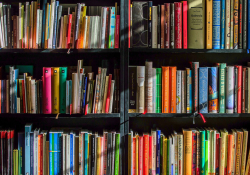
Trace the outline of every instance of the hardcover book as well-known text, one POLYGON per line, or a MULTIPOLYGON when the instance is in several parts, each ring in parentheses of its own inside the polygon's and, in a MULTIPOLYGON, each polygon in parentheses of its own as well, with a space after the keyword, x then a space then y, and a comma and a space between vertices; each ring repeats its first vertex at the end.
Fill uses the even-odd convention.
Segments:
POLYGON ((199 112, 202 113, 208 113, 208 68, 206 67, 200 67, 199 70, 199 112))

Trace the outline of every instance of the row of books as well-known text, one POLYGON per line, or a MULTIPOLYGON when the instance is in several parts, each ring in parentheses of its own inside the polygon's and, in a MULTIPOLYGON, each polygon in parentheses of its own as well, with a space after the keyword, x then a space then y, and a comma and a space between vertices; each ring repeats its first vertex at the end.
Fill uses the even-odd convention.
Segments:
POLYGON ((250 38, 249 29, 250 23, 248 19, 250 16, 248 4, 249 4, 248 0, 189 0, 180 2, 168 3, 164 3, 163 5, 153 6, 153 1, 136 1, 132 2, 129 0, 128 16, 128 25, 129 47, 132 48, 141 47, 167 49, 250 49, 250 38))
POLYGON ((30 113, 34 114, 38 113, 49 114, 56 114, 60 113, 73 114, 80 113, 84 114, 93 113, 119 113, 119 69, 114 69, 114 80, 112 80, 112 74, 107 75, 107 68, 98 67, 98 73, 94 80, 94 72, 92 72, 92 66, 83 66, 83 60, 78 60, 78 65, 74 71, 70 73, 68 78, 73 80, 67 80, 68 67, 44 67, 42 79, 37 80, 27 73, 23 73, 23 75, 19 75, 19 69, 15 69, 13 65, 9 67, 9 79, 5 80, 0 80, 0 113, 30 113))
POLYGON ((146 62, 145 66, 129 66, 129 113, 193 113, 197 112, 202 113, 250 113, 250 98, 249 94, 250 80, 250 67, 242 67, 241 65, 227 66, 226 63, 218 63, 213 67, 199 67, 199 62, 192 62, 192 67, 185 70, 177 70, 177 67, 173 66, 162 66, 162 68, 153 68, 153 62, 146 62))
POLYGON ((50 4, 45 0, 43 0, 42 6, 40 8, 40 0, 27 2, 25 4, 19 3, 17 13, 15 13, 15 8, 7 4, 0 3, 0 48, 6 48, 10 49, 14 48, 23 49, 58 49, 73 48, 77 49, 110 48, 119 48, 119 32, 120 22, 119 7, 116 2, 114 7, 89 6, 85 6, 85 3, 70 4, 64 5, 59 5, 59 1, 52 0, 50 4))
POLYGON ((9 174, 13 175, 28 174, 40 175, 41 174, 47 175, 64 174, 77 174, 81 175, 88 174, 96 174, 119 175, 119 162, 120 154, 119 156, 120 142, 120 133, 113 131, 108 132, 105 129, 102 134, 79 128, 53 128, 50 130, 41 130, 38 128, 33 129, 31 124, 25 124, 25 132, 17 132, 18 139, 14 137, 14 130, 0 130, 1 135, 0 170, 0 174, 9 174), (17 140, 17 144, 13 143, 17 140), (15 147, 16 144, 19 147, 15 147))
POLYGON ((217 174, 224 175, 238 174, 245 175, 249 173, 250 163, 250 155, 247 159, 248 130, 244 129, 232 129, 230 132, 225 129, 219 130, 212 128, 199 129, 193 128, 188 129, 183 129, 183 132, 178 133, 174 131, 172 135, 166 136, 159 130, 152 130, 151 133, 144 133, 141 135, 132 131, 128 135, 128 175, 138 174, 142 174, 146 175, 150 174, 154 175, 158 174, 167 175, 175 174, 180 175, 198 175, 217 174))

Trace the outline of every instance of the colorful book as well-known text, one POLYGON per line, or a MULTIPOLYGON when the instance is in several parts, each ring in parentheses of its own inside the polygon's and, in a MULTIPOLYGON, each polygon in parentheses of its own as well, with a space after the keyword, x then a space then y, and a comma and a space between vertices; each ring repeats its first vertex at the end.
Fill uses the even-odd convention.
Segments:
POLYGON ((221 0, 213 0, 213 7, 212 11, 213 15, 212 22, 213 26, 212 27, 212 48, 215 49, 220 49, 220 29, 221 31, 220 27, 221 25, 220 23, 221 19, 220 15, 221 17, 221 0))
POLYGON ((225 98, 226 92, 225 94, 226 90, 226 63, 221 63, 217 64, 219 65, 219 113, 225 113, 226 109, 225 106, 226 102, 225 98))
POLYGON ((226 4, 226 0, 221 0, 221 33, 220 31, 221 35, 221 38, 220 49, 224 49, 225 47, 225 18, 226 4))
POLYGON ((43 93, 44 91, 43 96, 43 113, 46 114, 51 114, 52 110, 52 106, 51 102, 52 100, 51 91, 52 93, 51 84, 51 68, 45 68, 44 66, 43 71, 43 93))
POLYGON ((202 113, 208 113, 208 67, 200 67, 199 70, 199 112, 202 113))
POLYGON ((218 77, 218 68, 216 67, 211 67, 209 68, 208 69, 208 84, 209 92, 208 90, 209 94, 208 98, 209 102, 208 105, 209 113, 217 113, 218 111, 218 91, 217 87, 218 77))

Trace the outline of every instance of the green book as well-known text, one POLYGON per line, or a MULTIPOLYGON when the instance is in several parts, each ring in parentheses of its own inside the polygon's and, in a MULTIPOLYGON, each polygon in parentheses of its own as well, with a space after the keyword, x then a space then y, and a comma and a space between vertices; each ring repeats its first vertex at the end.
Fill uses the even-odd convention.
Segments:
POLYGON ((160 68, 156 68, 156 113, 161 113, 162 111, 162 69, 160 68))
POLYGON ((120 133, 117 133, 116 136, 115 140, 116 138, 115 146, 116 144, 115 149, 115 175, 119 175, 119 153, 120 139, 120 133))
POLYGON ((205 130, 200 130, 200 149, 201 147, 200 154, 200 175, 205 175, 205 156, 206 158, 205 153, 205 147, 206 149, 205 141, 205 137, 206 135, 205 130))
POLYGON ((226 86, 225 88, 226 84, 226 63, 218 63, 219 67, 219 113, 225 113, 225 95, 226 89, 225 91, 226 86))
POLYGON ((208 149, 209 141, 207 140, 205 140, 205 148, 206 146, 205 153, 205 175, 208 175, 208 168, 209 170, 208 163, 209 165, 208 161, 208 157, 209 153, 207 147, 208 149))
POLYGON ((66 87, 67 71, 67 67, 60 67, 59 72, 59 109, 60 113, 66 113, 66 87))
POLYGON ((18 150, 18 175, 22 175, 22 171, 21 167, 22 163, 21 160, 22 162, 21 157, 21 150, 18 150))
POLYGON ((211 172, 211 155, 210 157, 211 149, 210 142, 211 138, 211 134, 210 130, 206 129, 206 133, 205 148, 205 175, 209 175, 211 172))
POLYGON ((17 174, 15 175, 18 175, 18 163, 19 165, 18 160, 18 155, 19 151, 17 150, 15 150, 15 164, 16 162, 15 167, 15 171, 13 171, 17 174))

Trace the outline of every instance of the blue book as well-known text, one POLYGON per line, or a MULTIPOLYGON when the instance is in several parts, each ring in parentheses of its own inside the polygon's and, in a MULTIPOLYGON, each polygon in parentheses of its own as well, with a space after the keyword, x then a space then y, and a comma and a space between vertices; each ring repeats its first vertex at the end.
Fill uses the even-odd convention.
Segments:
POLYGON ((34 175, 34 132, 30 132, 30 149, 31 147, 30 152, 30 175, 34 175))
POLYGON ((57 15, 58 17, 57 12, 58 14, 59 1, 56 1, 55 8, 54 22, 54 26, 53 31, 54 29, 53 34, 52 49, 56 49, 56 38, 57 34, 56 36, 57 28, 57 15))
POLYGON ((220 19, 221 13, 221 0, 213 0, 213 17, 212 24, 213 22, 212 29, 212 48, 215 49, 220 49, 220 23, 221 17, 220 19))
POLYGON ((49 172, 50 175, 54 175, 54 167, 53 169, 54 164, 53 157, 54 153, 53 150, 54 152, 53 147, 54 147, 53 142, 54 138, 52 137, 54 137, 54 133, 53 132, 49 132, 49 170, 50 174, 49 172))
POLYGON ((221 0, 221 47, 219 48, 224 49, 225 49, 225 0, 221 0))
MULTIPOLYGON (((87 88, 87 77, 85 77, 84 89, 83 100, 82 105, 82 109, 85 109, 86 102, 87 88)), ((83 110, 83 113, 85 113, 85 110, 83 110)))
POLYGON ((18 170, 19 174, 25 175, 25 167, 24 169, 25 161, 25 156, 24 158, 25 152, 25 133, 23 132, 18 132, 18 148, 19 154, 18 152, 19 156, 18 161, 19 165, 19 169, 18 170))
POLYGON ((209 68, 208 69, 208 83, 209 93, 208 97, 209 103, 209 112, 214 113, 218 113, 218 108, 219 104, 218 99, 218 67, 211 67, 209 68))
POLYGON ((248 6, 247 4, 248 10, 247 9, 248 13, 248 34, 247 32, 248 36, 248 40, 247 41, 248 45, 248 49, 250 49, 250 0, 248 0, 248 6))
POLYGON ((160 169, 160 149, 161 145, 160 144, 161 134, 161 130, 157 130, 156 133, 156 137, 157 141, 156 146, 156 154, 157 158, 156 156, 157 159, 156 162, 157 160, 156 165, 156 175, 160 175, 161 174, 160 169))
POLYGON ((110 26, 109 41, 109 48, 114 48, 114 42, 115 28, 115 7, 111 7, 110 22, 110 26))
POLYGON ((32 124, 26 124, 25 127, 25 173, 26 175, 30 175, 31 170, 30 165, 31 161, 30 163, 30 153, 31 149, 30 142, 30 133, 32 128, 32 124))
POLYGON ((43 3, 42 8, 43 12, 42 21, 43 19, 42 24, 42 39, 41 44, 42 42, 42 48, 44 48, 45 44, 45 31, 46 25, 45 27, 46 19, 46 8, 47 0, 43 0, 43 3))
POLYGON ((54 175, 58 175, 58 134, 56 131, 54 134, 54 175))
MULTIPOLYGON (((85 146, 84 155, 85 156, 84 159, 84 168, 85 166, 84 170, 85 168, 84 175, 88 175, 88 148, 89 147, 85 146)), ((85 133, 84 135, 85 139, 83 140, 85 140, 84 145, 88 145, 89 139, 88 141, 89 138, 88 133, 85 133)), ((97 146, 97 143, 96 144, 97 146)))
MULTIPOLYGON (((190 86, 189 90, 190 88, 190 93, 189 91, 190 96, 189 101, 190 107, 189 105, 190 109, 191 110, 189 110, 191 114, 192 112, 192 96, 193 98, 192 93, 192 80, 189 86, 190 86)), ((190 79, 192 79, 192 70, 190 70, 190 79)))
POLYGON ((72 131, 70 134, 70 175, 73 175, 73 149, 74 149, 73 145, 73 141, 74 137, 72 131))
POLYGON ((15 107, 16 105, 15 106, 16 101, 16 97, 17 97, 15 92, 17 87, 16 86, 16 82, 14 81, 18 79, 19 71, 19 69, 14 69, 13 72, 13 87, 14 85, 13 90, 12 103, 13 101, 12 105, 12 109, 13 113, 16 113, 15 107))
POLYGON ((208 67, 200 67, 199 70, 199 112, 202 113, 208 113, 208 67))

